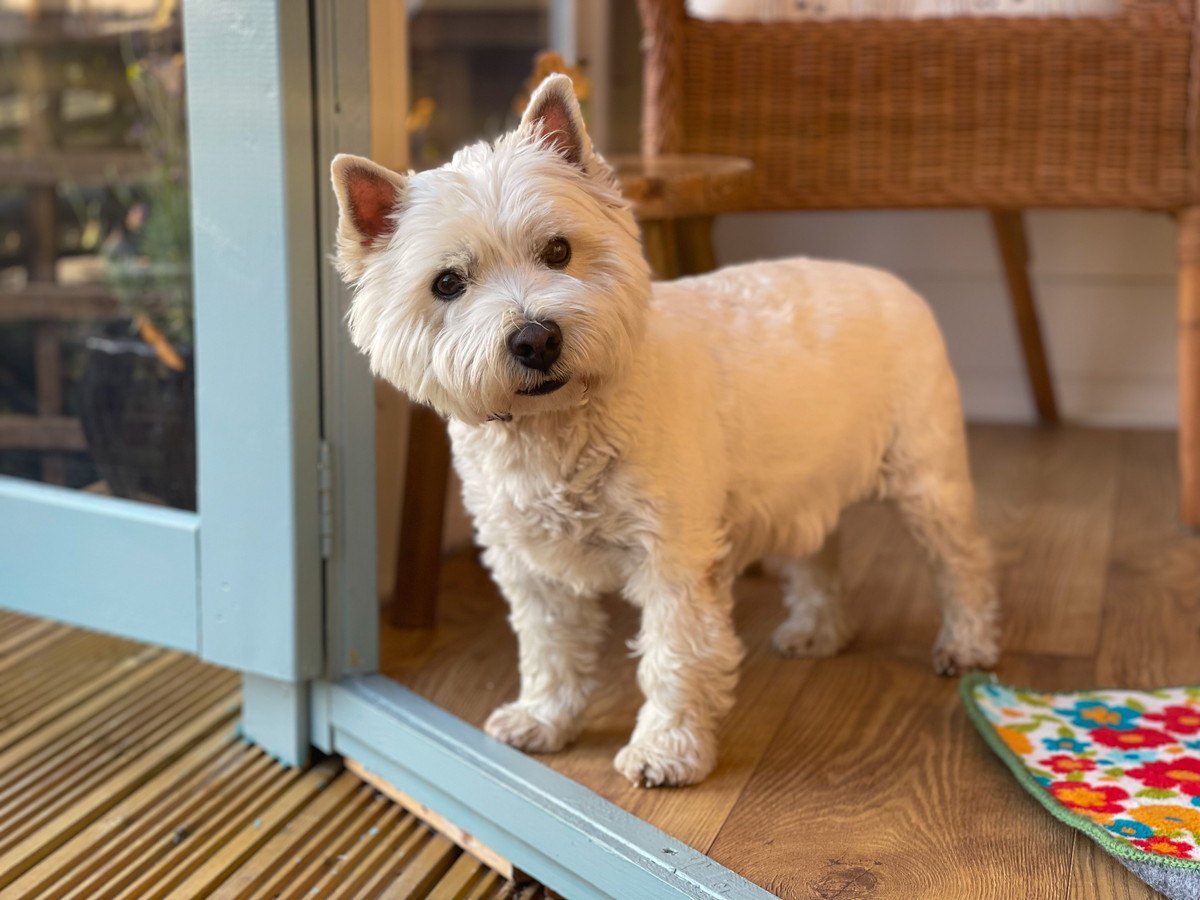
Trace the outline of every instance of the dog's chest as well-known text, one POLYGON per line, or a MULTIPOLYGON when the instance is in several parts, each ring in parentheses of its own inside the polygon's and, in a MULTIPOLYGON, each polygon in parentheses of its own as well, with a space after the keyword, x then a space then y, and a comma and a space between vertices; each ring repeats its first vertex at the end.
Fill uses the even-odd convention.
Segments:
POLYGON ((621 586, 635 562, 641 542, 636 539, 650 513, 619 455, 610 448, 585 446, 577 452, 564 452, 561 447, 539 445, 496 448, 455 440, 455 463, 464 484, 464 502, 474 518, 481 542, 521 556, 529 567, 551 578, 593 590, 613 590, 621 586))

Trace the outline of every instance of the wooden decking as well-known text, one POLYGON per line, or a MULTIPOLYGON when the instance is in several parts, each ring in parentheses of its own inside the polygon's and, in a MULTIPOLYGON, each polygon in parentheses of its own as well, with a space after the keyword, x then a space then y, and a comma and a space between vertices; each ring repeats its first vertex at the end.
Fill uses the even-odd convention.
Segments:
POLYGON ((286 769, 238 736, 238 677, 181 655, 0 611, 0 898, 18 898, 371 897, 497 898, 512 894, 511 884, 328 758, 307 769, 286 769))
MULTIPOLYGON (((916 549, 887 507, 850 510, 842 525, 846 602, 859 625, 857 639, 841 657, 822 661, 781 660, 770 648, 769 634, 783 615, 777 585, 765 578, 744 578, 738 586, 738 630, 748 648, 738 702, 721 735, 721 765, 702 786, 651 791, 633 788, 612 769, 611 758, 629 736, 640 699, 626 642, 636 632, 635 612, 620 601, 608 604, 614 626, 602 666, 605 680, 576 746, 540 760, 783 897, 1036 898, 1150 897, 1152 892, 1087 839, 1054 821, 1012 779, 979 739, 960 707, 954 681, 934 676, 928 659, 938 620, 928 573, 916 549)), ((1109 684, 1136 687, 1200 682, 1200 540, 1178 529, 1175 436, 1165 433, 986 427, 972 429, 971 442, 985 528, 998 545, 1007 650, 999 674, 1011 681, 1062 691, 1109 684)), ((516 654, 503 603, 482 568, 468 555, 451 560, 443 569, 439 627, 433 632, 384 629, 383 671, 469 722, 481 724, 492 707, 516 695, 516 654)))

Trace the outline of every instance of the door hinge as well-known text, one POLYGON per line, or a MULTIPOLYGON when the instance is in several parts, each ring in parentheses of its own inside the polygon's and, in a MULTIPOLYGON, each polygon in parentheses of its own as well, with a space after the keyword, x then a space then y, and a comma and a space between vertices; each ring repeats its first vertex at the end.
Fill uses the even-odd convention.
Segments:
POLYGON ((319 447, 318 473, 319 507, 319 534, 321 559, 328 559, 332 556, 334 519, 333 506, 333 472, 331 447, 327 441, 321 440, 319 447))

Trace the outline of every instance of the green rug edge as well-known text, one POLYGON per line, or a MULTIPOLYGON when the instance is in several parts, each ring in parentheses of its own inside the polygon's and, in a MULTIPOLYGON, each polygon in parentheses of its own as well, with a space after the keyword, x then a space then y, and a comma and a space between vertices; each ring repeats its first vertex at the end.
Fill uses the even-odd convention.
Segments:
POLYGON ((1005 764, 1023 787, 1054 817, 1065 824, 1083 832, 1099 844, 1108 852, 1116 856, 1141 862, 1200 872, 1200 862, 1170 858, 1138 849, 1115 837, 1090 819, 1070 811, 1057 802, 1035 779, 1016 754, 1003 742, 976 703, 974 692, 976 687, 984 683, 997 683, 1021 692, 1044 694, 1049 693, 1060 696, 1079 692, 1049 692, 1008 685, 989 673, 973 672, 960 679, 959 692, 969 717, 984 740, 992 750, 1005 764))

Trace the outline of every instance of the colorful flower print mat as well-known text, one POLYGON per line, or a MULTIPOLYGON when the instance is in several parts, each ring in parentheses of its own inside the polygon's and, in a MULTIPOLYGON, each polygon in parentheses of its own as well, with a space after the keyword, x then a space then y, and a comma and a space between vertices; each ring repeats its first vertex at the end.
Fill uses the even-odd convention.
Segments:
POLYGON ((1024 787, 1055 817, 1087 834, 1149 884, 1174 900, 1200 899, 1200 687, 1178 687, 1151 691, 1101 690, 1070 693, 1045 693, 1004 685, 983 672, 966 676, 959 687, 969 715, 991 748, 1000 756, 1024 787))

